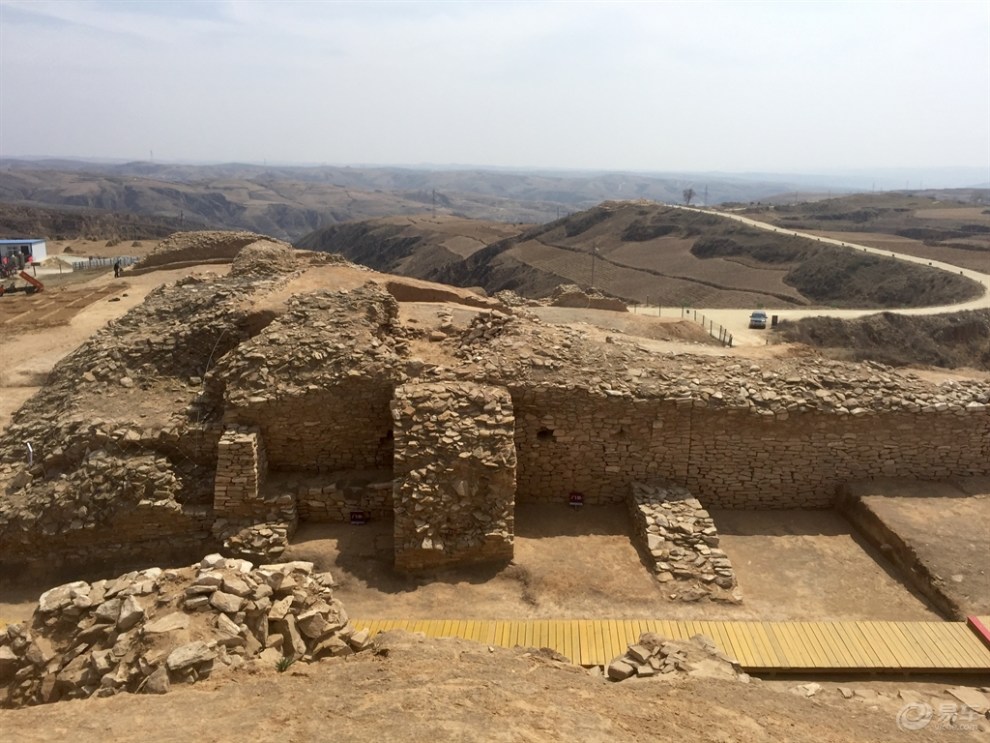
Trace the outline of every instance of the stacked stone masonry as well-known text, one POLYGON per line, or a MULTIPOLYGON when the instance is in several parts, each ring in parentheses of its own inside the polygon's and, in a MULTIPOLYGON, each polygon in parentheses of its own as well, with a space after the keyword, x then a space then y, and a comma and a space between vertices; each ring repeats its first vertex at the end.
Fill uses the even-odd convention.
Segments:
POLYGON ((360 512, 373 519, 391 518, 393 513, 393 478, 391 470, 380 470, 371 472, 339 472, 316 481, 308 479, 298 486, 297 506, 300 519, 309 522, 348 522, 353 513, 360 512))
POLYGON ((394 508, 395 562, 397 569, 415 570, 457 563, 509 560, 513 554, 515 479, 514 419, 508 390, 466 383, 408 384, 397 388, 392 408, 396 435, 394 508))
POLYGON ((675 581, 688 584, 685 590, 679 591, 677 596, 693 601, 702 593, 713 599, 736 598, 726 593, 736 586, 735 575, 728 557, 719 547, 719 537, 713 519, 697 498, 681 487, 668 485, 633 483, 628 502, 635 531, 645 552, 652 562, 657 579, 664 583, 675 581))
POLYGON ((241 519, 249 520, 263 518, 267 515, 268 507, 261 492, 268 469, 264 445, 257 430, 241 426, 231 426, 221 436, 217 449, 217 467, 215 481, 214 510, 218 518, 241 519))
POLYGON ((623 503, 632 481, 658 479, 684 485, 714 508, 756 508, 829 507, 834 504, 838 487, 848 480, 896 476, 933 480, 949 477, 985 474, 990 456, 990 420, 983 405, 939 411, 841 414, 815 411, 762 415, 747 409, 714 409, 700 401, 636 400, 583 389, 560 387, 512 387, 517 427, 519 501, 566 502, 570 492, 582 493, 587 503, 623 503))

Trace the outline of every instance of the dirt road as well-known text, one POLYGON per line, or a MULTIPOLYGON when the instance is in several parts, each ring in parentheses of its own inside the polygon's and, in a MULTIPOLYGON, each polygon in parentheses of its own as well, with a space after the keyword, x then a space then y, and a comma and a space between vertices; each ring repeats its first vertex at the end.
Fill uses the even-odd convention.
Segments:
MULTIPOLYGON (((819 242, 940 269, 972 279, 984 287, 984 294, 976 299, 951 305, 885 310, 906 315, 927 315, 990 308, 990 275, 950 264, 901 253, 897 253, 868 246, 779 227, 735 214, 675 205, 668 205, 674 208, 714 215, 740 222, 748 226, 773 232, 805 238, 819 242)), ((749 315, 756 307, 734 309, 691 308, 692 318, 696 312, 699 322, 703 316, 706 321, 712 321, 716 329, 720 324, 732 334, 734 346, 749 346, 766 345, 766 331, 748 329, 749 315)), ((781 320, 798 320, 806 317, 827 316, 845 319, 852 319, 880 312, 875 309, 839 309, 818 308, 814 309, 769 309, 768 314, 775 315, 781 320)))

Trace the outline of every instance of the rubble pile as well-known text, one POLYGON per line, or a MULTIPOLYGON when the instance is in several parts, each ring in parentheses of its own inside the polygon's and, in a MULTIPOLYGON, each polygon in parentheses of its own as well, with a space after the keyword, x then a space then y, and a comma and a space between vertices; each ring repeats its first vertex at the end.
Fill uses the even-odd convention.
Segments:
POLYGON ((371 646, 367 631, 354 629, 342 604, 333 597, 331 574, 314 572, 312 563, 302 562, 262 565, 211 554, 192 567, 166 570, 152 568, 93 583, 78 581, 53 588, 42 595, 30 624, 10 624, 0 636, 0 700, 9 707, 121 693, 166 693, 174 683, 188 683, 253 662, 275 665, 353 654, 371 646))
POLYGON ((286 243, 268 238, 262 238, 243 247, 233 259, 230 272, 232 276, 243 278, 254 278, 263 279, 284 274, 290 274, 298 270, 302 263, 292 246, 286 243))
POLYGON ((242 287, 188 278, 151 291, 144 303, 98 332, 92 338, 54 367, 44 392, 15 414, 13 422, 0 438, 0 462, 21 461, 24 441, 31 441, 48 475, 76 466, 87 451, 95 451, 113 443, 122 448, 150 446, 163 437, 165 447, 176 443, 190 414, 199 418, 202 411, 199 400, 203 375, 210 364, 248 337, 244 327, 246 316, 240 305, 251 291, 242 287), (116 399, 113 408, 126 419, 132 406, 149 392, 183 400, 153 421, 127 419, 128 426, 111 421, 93 421, 94 415, 86 408, 95 401, 116 399))
POLYGON ((477 351, 478 347, 489 343, 511 329, 514 321, 513 316, 494 311, 486 313, 480 313, 472 319, 468 326, 461 334, 458 340, 460 351, 460 355, 465 356, 477 351))
POLYGON ((665 583, 675 580, 690 587, 678 591, 677 597, 683 600, 696 600, 706 596, 713 599, 738 600, 738 594, 726 594, 737 585, 729 557, 719 547, 719 537, 713 520, 702 504, 683 487, 667 485, 652 485, 634 482, 628 503, 637 535, 654 563, 654 571, 658 580, 665 583))
POLYGON ((287 518, 281 521, 243 524, 230 524, 220 518, 214 522, 212 529, 214 535, 221 541, 224 552, 244 559, 267 560, 279 559, 288 546, 290 539, 295 532, 298 520, 294 518, 287 518))
POLYGON ((269 237, 246 231, 195 231, 191 232, 177 232, 161 242, 151 253, 140 261, 136 268, 136 272, 168 266, 178 263, 191 263, 230 262, 245 246, 258 241, 275 242, 269 237))
POLYGON ((223 390, 228 404, 255 405, 304 392, 316 386, 330 386, 339 381, 367 377, 395 377, 408 348, 402 329, 398 327, 398 305, 394 298, 375 284, 370 283, 350 291, 322 290, 289 298, 285 312, 254 337, 232 350, 213 369, 207 379, 207 388, 214 386, 223 390))
POLYGON ((499 301, 504 305, 508 307, 526 307, 539 306, 541 302, 524 297, 509 289, 504 289, 494 293, 493 297, 499 301))
POLYGON ((607 296, 594 289, 585 290, 574 284, 563 284, 556 286, 547 301, 551 306, 577 308, 585 308, 623 312, 628 312, 625 302, 617 298, 607 296))
POLYGON ((712 640, 703 635, 696 635, 687 641, 668 641, 654 633, 648 632, 641 635, 637 643, 629 645, 627 652, 611 661, 605 669, 609 680, 617 682, 632 678, 665 677, 670 678, 680 674, 732 679, 748 683, 751 678, 741 668, 737 660, 722 653, 712 640))

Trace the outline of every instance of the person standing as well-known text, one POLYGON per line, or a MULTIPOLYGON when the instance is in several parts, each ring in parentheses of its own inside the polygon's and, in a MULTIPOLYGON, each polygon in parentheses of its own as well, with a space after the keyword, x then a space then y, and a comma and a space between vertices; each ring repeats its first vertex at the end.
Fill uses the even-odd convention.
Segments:
POLYGON ((121 271, 121 263, 119 259, 114 263, 113 269, 114 267, 114 274, 115 278, 119 278, 121 271))

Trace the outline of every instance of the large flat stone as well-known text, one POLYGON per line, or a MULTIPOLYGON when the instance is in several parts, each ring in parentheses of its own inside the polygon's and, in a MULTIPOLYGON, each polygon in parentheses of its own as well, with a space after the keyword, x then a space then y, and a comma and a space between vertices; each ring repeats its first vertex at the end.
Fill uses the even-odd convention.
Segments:
POLYGON ((177 648, 171 652, 166 660, 166 665, 169 670, 176 671, 214 660, 216 656, 216 652, 203 641, 196 641, 177 648))

